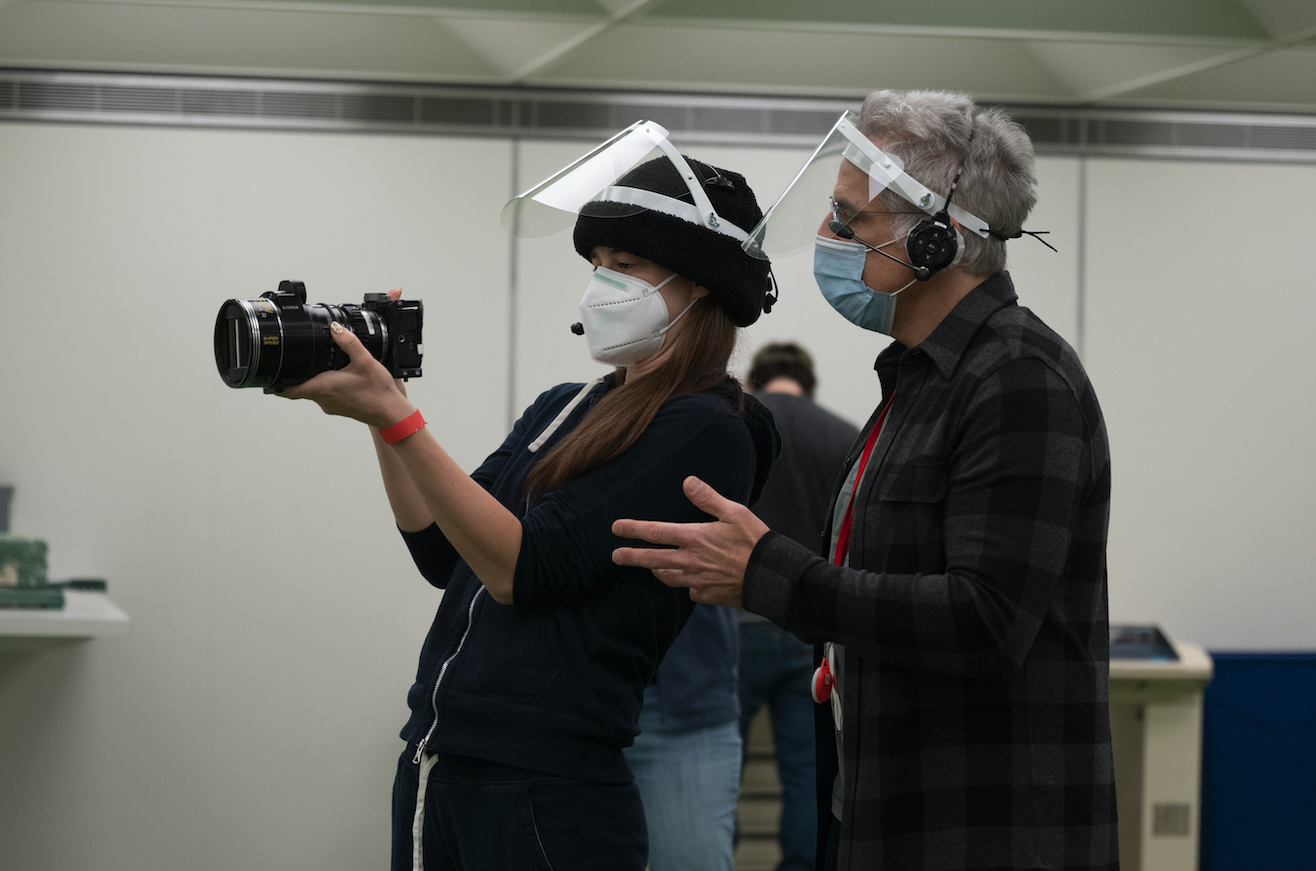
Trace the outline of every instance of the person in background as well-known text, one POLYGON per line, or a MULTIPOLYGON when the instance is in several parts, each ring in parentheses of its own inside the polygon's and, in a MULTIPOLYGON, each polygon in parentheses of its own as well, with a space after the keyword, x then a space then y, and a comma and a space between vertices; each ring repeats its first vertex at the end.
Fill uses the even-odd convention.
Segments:
POLYGON ((743 606, 806 640, 830 645, 837 680, 828 704, 818 706, 819 866, 847 871, 999 871, 1003 869, 1115 870, 1119 860, 1110 718, 1106 550, 1112 478, 1107 432, 1093 387, 1075 350, 1018 300, 1006 263, 1006 240, 1019 237, 1036 200, 1033 148, 1027 133, 998 108, 980 108, 966 94, 878 91, 840 119, 755 234, 770 254, 799 232, 814 241, 814 277, 826 301, 854 327, 895 338, 876 357, 882 397, 852 451, 828 521, 825 557, 770 529, 749 510, 694 476, 683 484, 693 503, 717 520, 686 524, 628 519, 614 523, 614 533, 667 547, 618 548, 617 563, 651 568, 662 582, 689 589, 695 601, 743 606))
POLYGON ((716 605, 698 604, 645 691, 639 722, 641 732, 625 753, 643 800, 649 836, 649 868, 653 871, 734 871, 735 819, 742 759, 737 688, 738 635, 736 610, 716 605))
MULTIPOLYGON (((836 481, 858 431, 855 426, 814 402, 816 380, 811 355, 795 343, 777 343, 765 345, 754 356, 746 381, 754 396, 771 411, 782 439, 782 452, 754 511, 770 528, 817 552, 823 551, 821 538, 836 481)), ((816 833, 814 707, 808 685, 814 669, 812 647, 759 615, 740 609, 740 734, 747 741, 751 721, 764 703, 770 711, 776 765, 783 791, 778 837, 782 858, 776 871, 813 871, 816 833)))

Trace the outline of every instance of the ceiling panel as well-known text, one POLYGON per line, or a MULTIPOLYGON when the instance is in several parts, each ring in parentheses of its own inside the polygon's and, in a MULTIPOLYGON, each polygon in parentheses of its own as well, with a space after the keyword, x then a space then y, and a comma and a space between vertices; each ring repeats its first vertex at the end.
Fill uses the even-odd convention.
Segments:
POLYGON ((1242 3, 1262 25, 1272 37, 1278 38, 1300 31, 1316 27, 1316 3, 1305 0, 1241 0, 1242 3))
MULTIPOLYGON (((292 5, 311 7, 321 7, 335 5, 377 9, 400 8, 427 10, 439 14, 455 13, 461 15, 487 15, 493 17, 541 17, 574 16, 591 18, 605 16, 606 10, 602 2, 591 0, 351 0, 345 3, 332 0, 249 0, 246 5, 278 7, 292 5)), ((107 0, 73 0, 73 2, 107 2, 107 0)), ((179 0, 156 0, 168 4, 179 0)), ((198 5, 205 0, 190 0, 198 5)))
POLYGON ((1220 55, 1222 51, 1220 46, 1153 45, 1137 44, 1100 44, 1065 42, 1029 42, 1027 47, 1065 86, 1069 95, 1080 96, 1101 89, 1109 89, 1131 81, 1220 55))
POLYGON ((480 55, 504 78, 511 80, 520 78, 523 70, 529 67, 537 68, 542 59, 551 57, 560 46, 571 44, 589 29, 587 24, 557 21, 493 20, 487 18, 455 17, 438 19, 433 24, 445 28, 480 55))
POLYGON ((1304 48, 1260 55, 1125 94, 1125 102, 1148 105, 1171 105, 1216 109, 1248 106, 1259 111, 1279 111, 1316 113, 1316 49, 1304 48))
POLYGON ((977 93, 996 99, 1022 93, 1039 94, 1055 100, 1068 91, 1047 66, 1008 41, 770 31, 748 31, 729 39, 724 28, 702 29, 645 25, 619 27, 543 73, 542 81, 563 87, 610 81, 619 86, 748 91, 753 92, 861 95, 877 87, 904 88, 962 88, 975 81, 977 93))
POLYGON ((276 76, 432 83, 690 91, 712 93, 854 98, 876 87, 953 89, 987 101, 1082 107, 1137 106, 1316 112, 1316 79, 1311 42, 1316 38, 1316 0, 946 0, 917 4, 847 0, 231 0, 0 0, 0 67, 276 76))
POLYGON ((80 68, 309 75, 355 77, 440 77, 466 81, 494 78, 499 74, 485 59, 433 20, 346 14, 304 14, 290 11, 134 6, 119 4, 18 3, 0 13, 0 56, 8 63, 80 68))
POLYGON ((1046 0, 1014 0, 990 2, 979 0, 942 0, 920 3, 868 2, 861 0, 740 0, 668 0, 652 11, 651 18, 681 17, 711 19, 748 20, 928 28, 1068 32, 1074 33, 1209 37, 1235 39, 1261 39, 1269 36, 1249 9, 1238 0, 1108 0, 1089 2, 1046 0))

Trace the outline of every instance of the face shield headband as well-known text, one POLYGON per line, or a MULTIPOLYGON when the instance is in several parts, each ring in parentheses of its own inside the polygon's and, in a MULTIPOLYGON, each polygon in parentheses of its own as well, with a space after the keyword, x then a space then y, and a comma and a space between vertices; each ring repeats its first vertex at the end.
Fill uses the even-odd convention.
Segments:
POLYGON ((844 116, 833 127, 849 141, 843 153, 844 158, 866 173, 885 188, 889 189, 932 217, 945 210, 964 228, 984 238, 989 237, 990 229, 987 223, 952 203, 947 207, 946 199, 928 188, 906 173, 894 159, 883 152, 844 116))
POLYGON ((668 131, 659 124, 642 120, 633 124, 579 160, 508 202, 502 212, 501 221, 506 229, 518 236, 533 237, 549 235, 572 226, 578 214, 592 203, 607 203, 616 217, 650 210, 666 214, 731 238, 743 245, 749 238, 748 233, 717 213, 698 176, 669 138, 668 131), (657 155, 665 156, 677 170, 692 198, 693 203, 648 190, 615 184, 629 171, 657 155))
POLYGON ((906 173, 899 158, 885 153, 855 127, 853 112, 843 114, 778 200, 770 207, 742 247, 748 253, 761 259, 769 259, 769 255, 787 254, 811 245, 819 228, 830 214, 830 199, 843 165, 847 163, 868 177, 868 202, 872 201, 884 190, 889 189, 927 215, 935 216, 944 209, 966 230, 985 238, 991 234, 989 224, 953 203, 947 207, 947 200, 906 173))

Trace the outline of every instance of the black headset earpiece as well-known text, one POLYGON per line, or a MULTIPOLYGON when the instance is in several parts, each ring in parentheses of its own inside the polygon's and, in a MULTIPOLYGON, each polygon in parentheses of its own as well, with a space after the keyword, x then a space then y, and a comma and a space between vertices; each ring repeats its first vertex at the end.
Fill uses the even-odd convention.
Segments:
POLYGON ((916 271, 916 278, 923 280, 955 263, 963 246, 962 238, 950 219, 947 210, 943 209, 935 215, 919 222, 907 237, 906 248, 910 263, 923 271, 916 271))
POLYGON ((945 206, 934 215, 920 221, 910 233, 906 241, 907 254, 911 263, 916 269, 916 279, 926 280, 936 273, 957 263, 964 246, 963 238, 949 216, 948 209, 963 170, 968 152, 975 135, 974 119, 970 117, 971 129, 960 163, 946 198, 945 206))

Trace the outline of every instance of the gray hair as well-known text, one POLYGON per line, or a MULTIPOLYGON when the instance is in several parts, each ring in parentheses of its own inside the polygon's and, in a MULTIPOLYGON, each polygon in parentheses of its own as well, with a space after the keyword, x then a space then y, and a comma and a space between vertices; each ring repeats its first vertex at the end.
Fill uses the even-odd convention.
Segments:
MULTIPOLYGON (((1033 143, 1021 126, 997 108, 980 109, 967 95, 936 91, 882 91, 875 91, 866 98, 859 113, 858 128, 885 151, 903 160, 905 173, 945 197, 963 160, 963 169, 952 202, 987 222, 994 234, 985 239, 972 232, 964 230, 965 248, 959 268, 970 275, 989 276, 1006 268, 1006 240, 1019 232, 1036 201, 1033 143)), ((892 214, 893 230, 902 238, 926 215, 911 212, 910 204, 888 189, 878 198, 892 214)))

